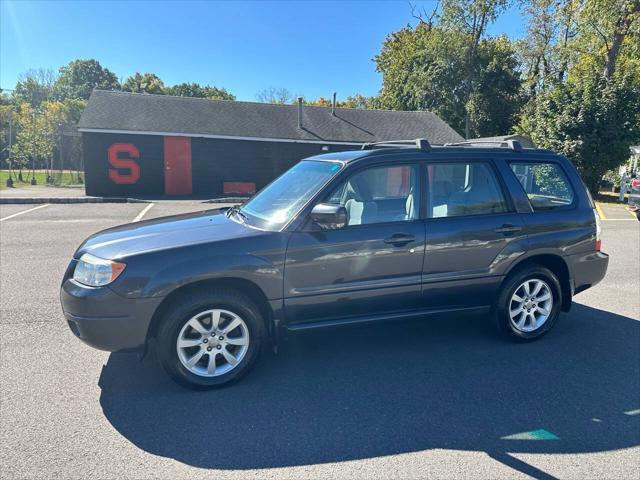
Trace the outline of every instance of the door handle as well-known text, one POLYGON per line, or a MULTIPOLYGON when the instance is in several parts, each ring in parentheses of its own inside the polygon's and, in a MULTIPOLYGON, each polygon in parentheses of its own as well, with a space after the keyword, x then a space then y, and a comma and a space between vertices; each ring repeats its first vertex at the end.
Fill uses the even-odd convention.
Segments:
POLYGON ((385 239, 383 243, 391 244, 395 246, 401 246, 407 244, 416 240, 415 236, 407 234, 395 234, 390 237, 385 239))
POLYGON ((510 224, 505 224, 500 227, 495 229, 496 234, 497 233, 501 233, 507 235, 512 234, 518 232, 522 230, 522 228, 523 227, 510 224))

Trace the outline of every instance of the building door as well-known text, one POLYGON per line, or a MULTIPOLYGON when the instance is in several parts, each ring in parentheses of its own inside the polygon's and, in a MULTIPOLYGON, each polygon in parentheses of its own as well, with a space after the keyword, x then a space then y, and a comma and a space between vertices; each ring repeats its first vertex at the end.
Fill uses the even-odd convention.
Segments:
POLYGON ((164 166, 165 194, 170 195, 190 195, 192 192, 192 168, 191 137, 182 137, 164 136, 164 166))

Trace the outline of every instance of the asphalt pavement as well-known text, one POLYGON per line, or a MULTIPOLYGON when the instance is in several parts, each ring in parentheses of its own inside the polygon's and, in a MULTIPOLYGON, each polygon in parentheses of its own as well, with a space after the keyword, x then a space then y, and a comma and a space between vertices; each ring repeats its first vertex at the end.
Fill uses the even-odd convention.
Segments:
POLYGON ((74 250, 86 236, 102 228, 142 219, 216 207, 211 203, 158 201, 144 204, 0 205, 0 478, 194 479, 222 478, 640 478, 640 223, 621 207, 603 205, 603 249, 611 255, 608 275, 601 284, 577 296, 573 308, 541 342, 513 345, 498 338, 485 318, 460 318, 444 321, 422 320, 316 332, 290 337, 278 355, 264 353, 255 369, 237 385, 219 391, 191 392, 174 385, 160 370, 152 354, 141 363, 133 354, 112 354, 95 350, 76 340, 64 321, 58 298, 59 282, 74 250))

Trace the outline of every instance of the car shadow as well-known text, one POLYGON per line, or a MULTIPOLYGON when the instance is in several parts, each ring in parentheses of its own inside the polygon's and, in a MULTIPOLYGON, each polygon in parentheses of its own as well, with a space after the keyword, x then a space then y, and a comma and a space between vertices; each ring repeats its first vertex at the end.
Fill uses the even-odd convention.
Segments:
POLYGON ((351 460, 438 448, 482 451, 511 467, 538 478, 550 477, 508 453, 576 453, 605 451, 640 445, 640 406, 640 321, 575 303, 571 313, 563 315, 555 329, 541 341, 518 345, 500 340, 484 318, 460 318, 444 321, 424 320, 335 329, 294 336, 285 343, 278 355, 264 354, 254 370, 236 385, 218 391, 194 392, 175 386, 162 372, 151 354, 142 364, 132 354, 111 354, 100 378, 102 410, 110 423, 126 438, 145 451, 202 468, 247 469, 302 465, 351 460))

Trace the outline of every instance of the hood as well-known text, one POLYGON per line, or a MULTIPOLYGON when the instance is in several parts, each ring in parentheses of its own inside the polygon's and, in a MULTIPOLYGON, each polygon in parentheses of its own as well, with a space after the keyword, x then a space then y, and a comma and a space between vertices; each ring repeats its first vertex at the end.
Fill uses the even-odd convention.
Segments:
POLYGON ((201 212, 177 215, 128 224, 101 231, 87 238, 74 254, 74 258, 79 258, 83 253, 88 253, 104 259, 120 259, 142 253, 224 240, 228 240, 261 234, 261 232, 230 219, 220 210, 209 210, 201 212))

